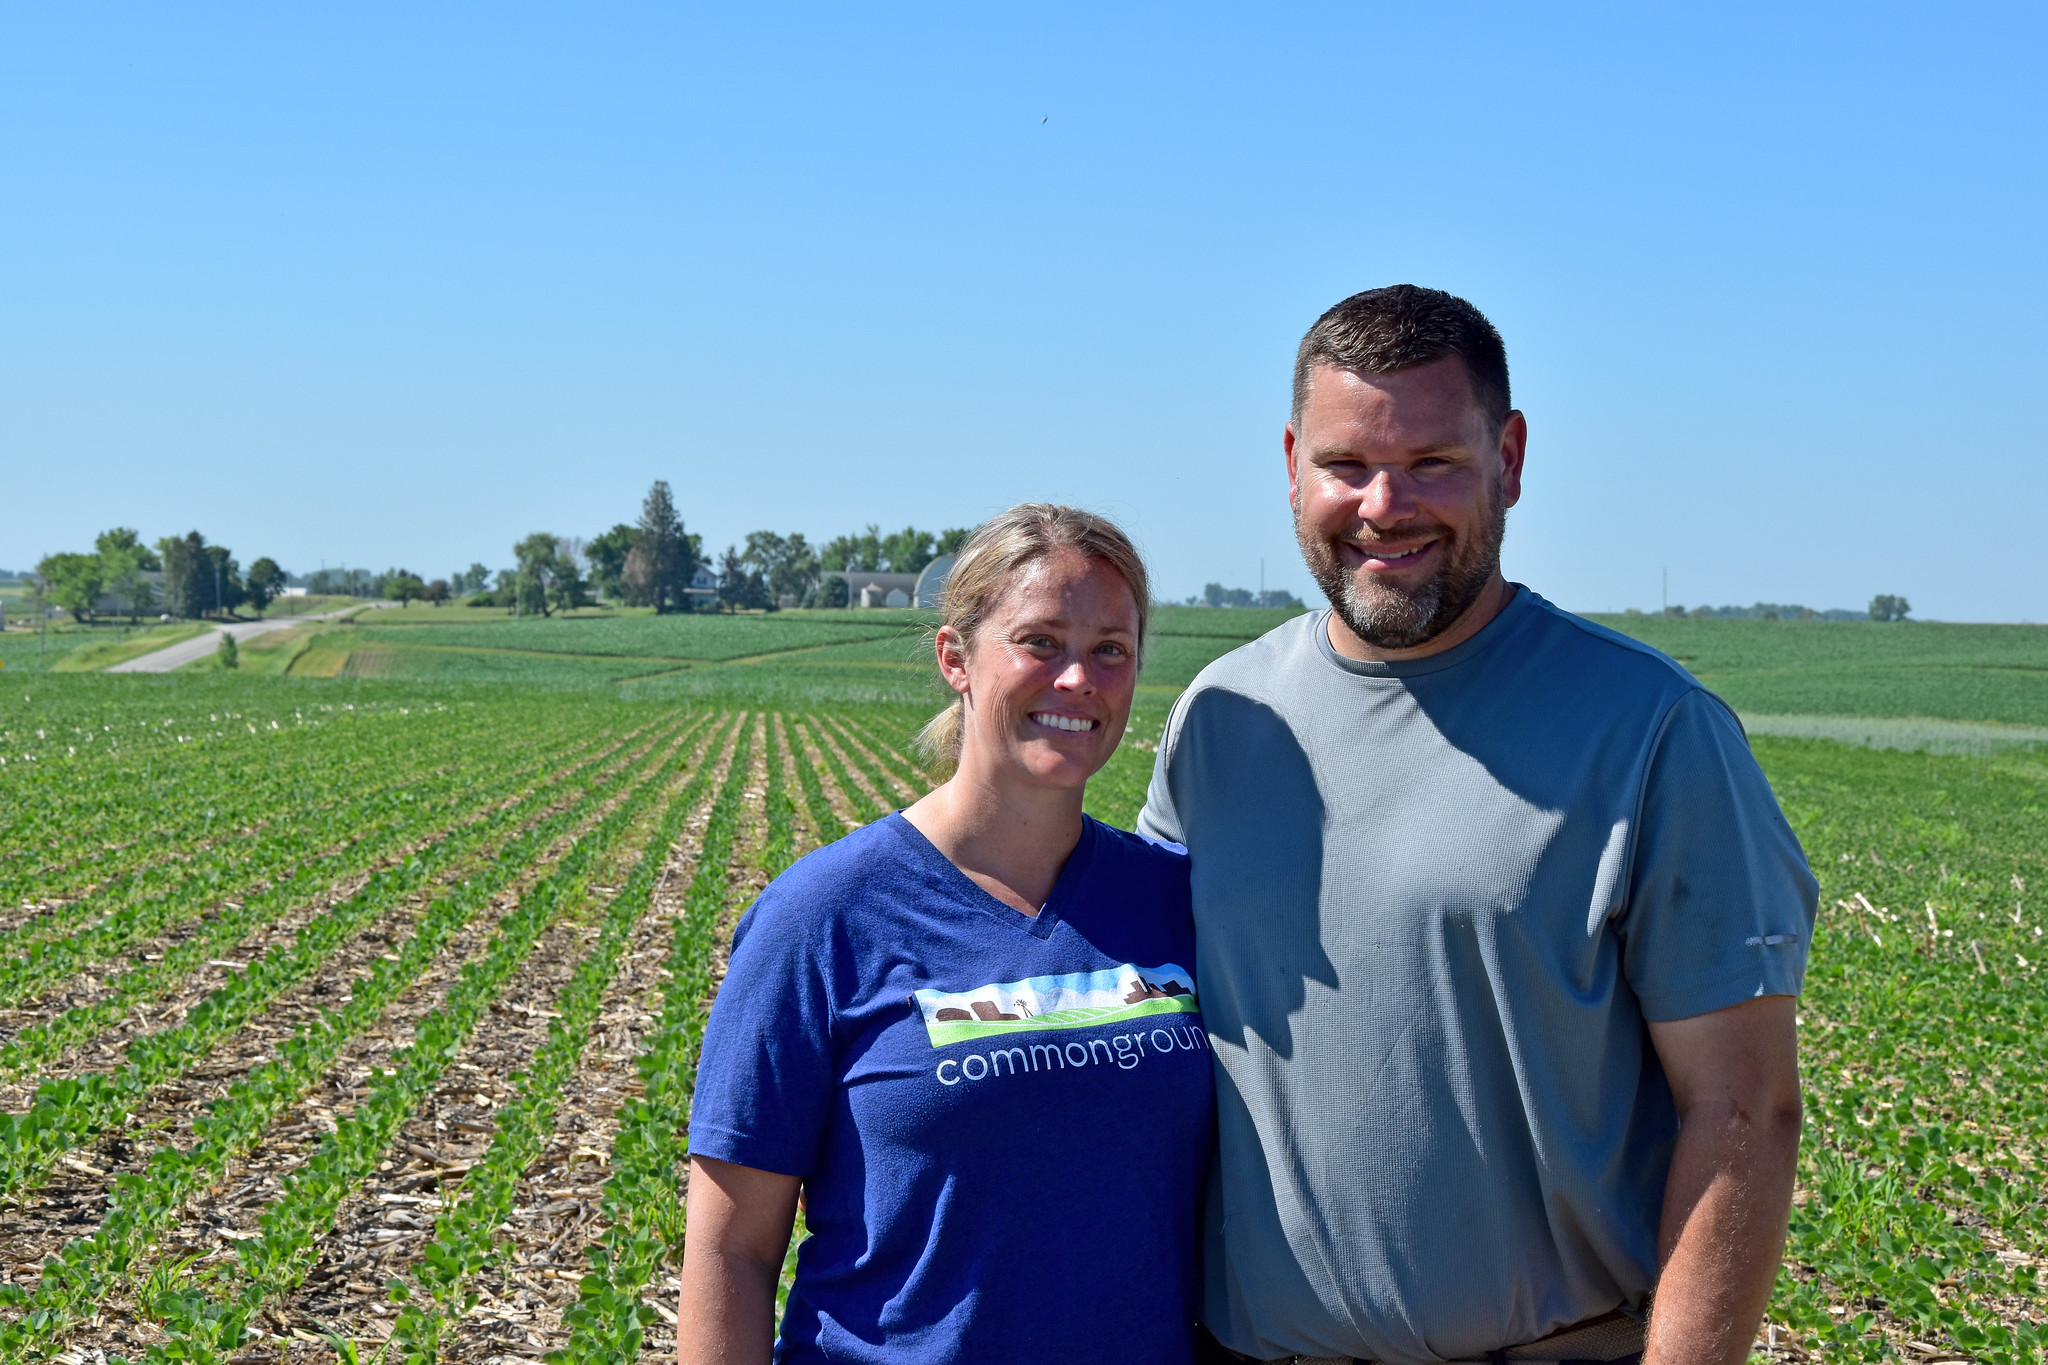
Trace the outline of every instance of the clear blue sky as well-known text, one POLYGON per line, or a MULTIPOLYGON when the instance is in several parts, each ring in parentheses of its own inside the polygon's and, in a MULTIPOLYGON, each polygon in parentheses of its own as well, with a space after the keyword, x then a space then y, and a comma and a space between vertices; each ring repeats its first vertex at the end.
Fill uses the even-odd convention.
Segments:
POLYGON ((2039 7, 1250 6, 42 5, 0 6, 0 564, 15 568, 123 523, 154 537, 195 527, 242 557, 450 572, 536 529, 586 536, 633 516, 650 479, 670 479, 689 525, 717 547, 761 526, 823 538, 865 524, 963 525, 1020 498, 1072 500, 1123 518, 1174 597, 1214 580, 1311 590, 1291 543, 1278 444, 1293 344, 1319 310, 1355 289, 1407 279, 1464 293, 1501 326, 1532 433, 1526 498, 1509 523, 1508 573, 1573 609, 1655 608, 1665 567, 1673 602, 1860 604, 1888 591, 1943 619, 2048 619, 2043 416, 2048 23, 2039 7))

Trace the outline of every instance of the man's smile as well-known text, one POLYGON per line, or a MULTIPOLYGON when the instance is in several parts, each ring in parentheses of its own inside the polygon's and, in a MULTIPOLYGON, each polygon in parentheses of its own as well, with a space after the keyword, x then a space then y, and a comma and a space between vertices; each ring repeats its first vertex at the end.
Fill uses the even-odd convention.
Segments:
POLYGON ((1340 542, 1349 555, 1368 568, 1398 568, 1411 566, 1440 542, 1434 538, 1425 542, 1391 549, 1376 541, 1362 545, 1355 542, 1340 542))

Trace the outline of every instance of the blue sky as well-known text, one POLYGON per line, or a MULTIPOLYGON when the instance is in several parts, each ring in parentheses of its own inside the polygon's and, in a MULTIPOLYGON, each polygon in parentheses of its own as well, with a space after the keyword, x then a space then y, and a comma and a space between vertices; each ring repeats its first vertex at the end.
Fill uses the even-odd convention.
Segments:
POLYGON ((7 469, 0 563, 13 568, 123 523, 154 537, 195 527, 243 557, 449 572, 538 529, 586 536, 633 515, 651 478, 671 480, 688 524, 718 546, 760 526, 824 537, 865 524, 963 525, 1025 497, 1082 502, 1125 520, 1173 597, 1213 580, 1310 590, 1289 531, 1278 443, 1293 344, 1318 311, 1356 288, 1409 279, 1466 294, 1501 326, 1532 431, 1527 494, 1509 523, 1508 572, 1573 609, 1655 608, 1666 568, 1673 602, 1858 604, 1889 591, 1944 619, 2048 619, 2048 476, 2043 467, 2044 13, 2019 7, 1115 6, 39 6, 0 4, 0 455, 7 469))

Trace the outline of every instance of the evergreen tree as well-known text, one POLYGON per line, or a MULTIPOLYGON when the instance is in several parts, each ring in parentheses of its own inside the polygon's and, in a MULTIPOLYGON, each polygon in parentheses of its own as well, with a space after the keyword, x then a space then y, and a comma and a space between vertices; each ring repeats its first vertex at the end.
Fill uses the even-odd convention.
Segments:
POLYGON ((648 492, 623 574, 630 602, 653 606, 659 614, 688 609, 687 591, 699 565, 698 539, 686 534, 666 480, 656 480, 648 492))

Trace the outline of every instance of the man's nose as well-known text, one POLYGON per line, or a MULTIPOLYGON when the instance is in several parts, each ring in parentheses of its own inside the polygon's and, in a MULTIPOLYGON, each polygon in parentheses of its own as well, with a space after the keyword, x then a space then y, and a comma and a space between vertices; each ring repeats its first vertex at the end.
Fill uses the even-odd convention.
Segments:
POLYGON ((1370 476, 1361 489, 1358 511, 1361 519, 1383 525, 1406 520, 1415 513, 1413 489, 1404 473, 1391 469, 1381 469, 1370 476))

